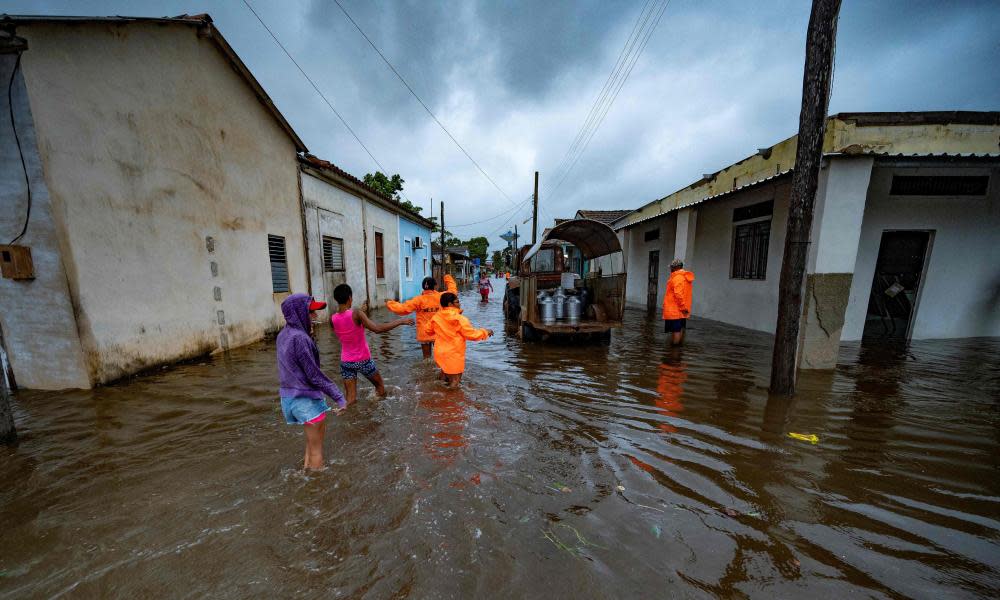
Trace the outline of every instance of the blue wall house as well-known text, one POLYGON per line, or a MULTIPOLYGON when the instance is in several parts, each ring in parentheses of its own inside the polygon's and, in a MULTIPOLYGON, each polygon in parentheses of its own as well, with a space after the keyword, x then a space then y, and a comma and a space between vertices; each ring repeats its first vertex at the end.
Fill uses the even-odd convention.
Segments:
POLYGON ((415 216, 411 219, 400 214, 398 220, 399 239, 400 249, 399 253, 400 285, 401 298, 405 300, 421 293, 421 282, 423 278, 432 275, 432 270, 430 248, 431 233, 430 222, 415 216))

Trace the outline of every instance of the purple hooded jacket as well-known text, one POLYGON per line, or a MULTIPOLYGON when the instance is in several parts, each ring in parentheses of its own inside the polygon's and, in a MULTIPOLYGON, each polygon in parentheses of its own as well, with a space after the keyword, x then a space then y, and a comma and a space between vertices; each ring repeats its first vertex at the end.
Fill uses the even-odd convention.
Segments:
POLYGON ((293 294, 283 301, 281 307, 287 325, 277 335, 277 357, 279 377, 279 394, 282 398, 303 397, 322 399, 325 394, 335 401, 340 408, 346 407, 346 401, 338 388, 320 369, 318 348, 309 334, 310 326, 309 312, 310 296, 303 294, 293 294))

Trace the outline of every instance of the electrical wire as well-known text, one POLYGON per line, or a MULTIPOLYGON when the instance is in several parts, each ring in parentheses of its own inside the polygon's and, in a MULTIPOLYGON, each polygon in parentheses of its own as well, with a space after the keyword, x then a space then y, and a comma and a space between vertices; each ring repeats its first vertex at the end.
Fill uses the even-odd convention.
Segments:
POLYGON ((599 118, 595 123, 573 161, 556 185, 548 194, 553 196, 568 177, 579 160, 585 152, 590 142, 600 127, 621 90, 625 84, 639 58, 644 50, 661 19, 670 1, 665 1, 652 24, 646 32, 637 52, 633 56, 627 69, 619 80, 613 94, 603 108, 599 118))
POLYGON ((376 164, 385 174, 389 172, 376 158, 326 96, 304 70, 281 42, 276 35, 253 8, 247 0, 242 1, 270 35, 275 42, 296 67, 317 93, 324 101, 354 138, 376 164))
POLYGON ((19 53, 12 70, 8 85, 8 100, 10 121, 14 136, 24 176, 27 195, 27 204, 25 218, 23 226, 20 232, 14 239, 9 242, 9 245, 13 245, 23 237, 27 230, 30 219, 32 207, 32 200, 30 178, 26 164, 23 151, 17 131, 14 112, 12 95, 15 76, 20 68, 21 60, 21 54, 19 53))
POLYGON ((393 65, 346 10, 339 0, 334 1, 347 18, 375 51, 399 80, 414 97, 442 130, 461 151, 504 198, 514 206, 515 203, 507 194, 451 133, 393 65))
POLYGON ((513 211, 516 211, 533 198, 533 196, 528 196, 528 198, 512 208, 504 210, 504 211, 492 217, 483 220, 455 225, 449 225, 449 227, 455 228, 471 226, 489 222, 508 214, 513 211))

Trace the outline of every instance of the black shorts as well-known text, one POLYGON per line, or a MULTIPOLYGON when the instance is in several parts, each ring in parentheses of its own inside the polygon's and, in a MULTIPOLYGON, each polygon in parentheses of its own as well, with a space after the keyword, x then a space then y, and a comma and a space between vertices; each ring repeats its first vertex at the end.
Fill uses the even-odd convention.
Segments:
POLYGON ((686 329, 686 319, 669 319, 664 321, 664 331, 667 333, 677 333, 681 332, 686 329))

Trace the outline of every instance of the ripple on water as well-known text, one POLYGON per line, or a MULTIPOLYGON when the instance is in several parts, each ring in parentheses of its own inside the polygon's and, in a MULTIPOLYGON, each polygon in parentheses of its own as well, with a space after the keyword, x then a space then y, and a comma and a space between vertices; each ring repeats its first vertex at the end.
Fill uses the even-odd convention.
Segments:
MULTIPOLYGON (((465 385, 459 390, 443 389, 406 328, 372 340, 373 353, 388 383, 384 400, 362 383, 358 406, 328 421, 326 471, 301 472, 302 432, 282 423, 275 397, 273 344, 266 342, 92 391, 18 392, 15 407, 23 443, 0 454, 0 498, 4 542, 0 547, 0 597, 180 596, 509 597, 791 596, 840 597, 994 597, 1000 587, 999 438, 1000 340, 915 343, 904 349, 844 346, 841 367, 829 373, 803 373, 795 400, 767 396, 770 337, 695 318, 684 350, 668 349, 658 324, 631 310, 609 346, 523 344, 503 331, 498 300, 484 305, 469 296, 465 314, 499 334, 488 342, 470 344, 465 385), (815 433, 817 445, 790 439, 788 432, 815 433)), ((333 374, 339 350, 326 327, 319 330, 321 360, 333 374)))

